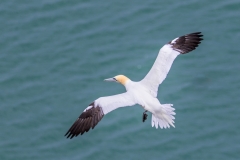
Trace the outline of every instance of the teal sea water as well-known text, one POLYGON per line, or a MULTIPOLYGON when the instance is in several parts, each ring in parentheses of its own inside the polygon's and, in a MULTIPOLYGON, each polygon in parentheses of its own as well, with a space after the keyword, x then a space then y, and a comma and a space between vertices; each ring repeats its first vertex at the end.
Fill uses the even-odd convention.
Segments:
POLYGON ((143 1, 131 0, 126 2, 113 0, 97 1, 73 0, 74 1, 56 0, 31 1, 27 0, 1 0, 0 5, 0 160, 99 160, 112 159, 117 160, 128 159, 137 160, 141 159, 152 160, 167 159, 171 160, 202 159, 221 160, 240 159, 240 47, 240 4, 238 0, 200 1, 195 0, 179 1, 159 1, 155 0, 143 1), (166 79, 160 87, 158 97, 162 103, 173 103, 176 110, 175 128, 167 129, 153 129, 150 124, 151 116, 142 124, 142 114, 144 110, 139 106, 128 107, 119 109, 105 116, 95 129, 82 136, 72 139, 67 139, 63 136, 75 120, 86 107, 96 98, 124 92, 124 87, 118 84, 105 82, 102 80, 122 73, 136 81, 141 80, 150 69, 161 47, 175 37, 198 31, 202 31, 204 35, 204 41, 195 51, 177 58, 174 63, 166 79))

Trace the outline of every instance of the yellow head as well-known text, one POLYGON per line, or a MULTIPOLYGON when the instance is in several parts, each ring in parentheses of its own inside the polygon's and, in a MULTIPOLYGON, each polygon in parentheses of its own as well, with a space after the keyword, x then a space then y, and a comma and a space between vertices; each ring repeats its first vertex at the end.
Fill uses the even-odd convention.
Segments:
POLYGON ((112 78, 106 79, 104 80, 106 81, 114 81, 119 83, 125 86, 125 85, 127 82, 127 81, 131 80, 129 78, 123 75, 118 75, 112 78))

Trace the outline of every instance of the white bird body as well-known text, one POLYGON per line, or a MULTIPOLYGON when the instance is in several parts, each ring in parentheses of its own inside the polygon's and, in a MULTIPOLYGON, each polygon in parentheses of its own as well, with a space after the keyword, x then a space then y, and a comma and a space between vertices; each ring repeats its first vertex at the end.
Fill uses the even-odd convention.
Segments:
MULTIPOLYGON (((174 128, 174 119, 175 112, 172 104, 161 104, 159 100, 157 99, 158 87, 163 81, 166 77, 175 58, 180 54, 184 54, 189 52, 193 50, 201 43, 202 38, 201 32, 197 32, 195 33, 189 34, 176 38, 165 45, 161 48, 157 57, 152 67, 146 76, 141 81, 137 82, 132 81, 124 75, 119 75, 112 78, 106 79, 106 81, 114 81, 119 83, 125 86, 127 92, 111 96, 101 97, 97 99, 87 107, 75 122, 65 135, 66 136, 72 138, 79 135, 89 131, 90 128, 94 128, 103 117, 103 116, 116 109, 120 107, 132 106, 138 104, 144 108, 147 111, 152 113, 152 119, 151 121, 152 127, 169 128, 171 124, 174 128)), ((143 118, 143 123, 145 120, 143 118)))
MULTIPOLYGON (((175 115, 174 110, 174 108, 170 107, 173 105, 171 104, 162 105, 158 99, 152 95, 149 89, 144 86, 141 82, 135 82, 128 79, 125 84, 124 86, 125 86, 127 92, 125 93, 112 96, 102 97, 101 97, 94 101, 96 105, 100 105, 102 106, 104 115, 105 115, 115 109, 117 109, 112 106, 116 106, 117 108, 122 107, 128 106, 132 106, 133 105, 138 104, 144 108, 146 110, 152 113, 154 118, 152 118, 152 126, 154 126, 154 124, 157 129, 158 125, 162 128, 170 127, 168 124, 172 125, 174 127, 173 122, 174 124, 173 119, 174 119, 173 115, 175 115)), ((120 77, 122 76, 124 75, 120 75, 120 77)))

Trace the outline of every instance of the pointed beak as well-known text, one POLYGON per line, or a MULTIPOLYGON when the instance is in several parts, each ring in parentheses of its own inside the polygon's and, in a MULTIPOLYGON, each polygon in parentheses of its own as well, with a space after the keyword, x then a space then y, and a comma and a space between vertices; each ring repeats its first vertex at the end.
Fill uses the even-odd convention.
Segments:
POLYGON ((103 80, 105 81, 112 82, 116 82, 115 78, 109 78, 107 79, 103 80))

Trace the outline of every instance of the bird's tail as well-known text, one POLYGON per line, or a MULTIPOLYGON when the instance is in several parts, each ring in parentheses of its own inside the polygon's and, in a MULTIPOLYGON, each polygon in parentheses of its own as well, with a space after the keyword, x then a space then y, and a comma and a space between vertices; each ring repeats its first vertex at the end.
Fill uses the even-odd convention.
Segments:
POLYGON ((161 104, 161 108, 160 106, 159 109, 155 114, 152 114, 152 127, 154 127, 154 125, 157 129, 159 124, 160 128, 170 128, 170 125, 174 127, 175 127, 173 123, 174 123, 174 119, 175 119, 174 115, 177 114, 173 111, 175 110, 172 106, 174 105, 172 104, 161 104))

